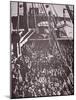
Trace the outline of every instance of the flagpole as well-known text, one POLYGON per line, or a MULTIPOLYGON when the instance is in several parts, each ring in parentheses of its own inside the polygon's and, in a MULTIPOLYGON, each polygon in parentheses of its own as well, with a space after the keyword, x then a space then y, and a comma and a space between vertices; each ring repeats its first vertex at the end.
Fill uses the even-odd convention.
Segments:
POLYGON ((17 33, 19 30, 19 1, 18 3, 18 7, 17 5, 18 14, 17 12, 18 19, 17 28, 17 33))
MULTIPOLYGON (((17 14, 18 18, 17 29, 17 34, 20 34, 18 33, 19 31, 19 3, 18 1, 17 11, 18 9, 17 14)), ((19 58, 20 52, 20 44, 18 43, 17 47, 18 45, 17 52, 19 58)))

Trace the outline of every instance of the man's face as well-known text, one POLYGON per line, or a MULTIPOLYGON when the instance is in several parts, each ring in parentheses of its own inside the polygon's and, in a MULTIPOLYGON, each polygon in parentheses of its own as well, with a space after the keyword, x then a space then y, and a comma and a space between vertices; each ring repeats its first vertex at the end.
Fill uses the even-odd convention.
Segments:
POLYGON ((25 62, 28 63, 29 63, 29 57, 26 56, 25 58, 25 62))

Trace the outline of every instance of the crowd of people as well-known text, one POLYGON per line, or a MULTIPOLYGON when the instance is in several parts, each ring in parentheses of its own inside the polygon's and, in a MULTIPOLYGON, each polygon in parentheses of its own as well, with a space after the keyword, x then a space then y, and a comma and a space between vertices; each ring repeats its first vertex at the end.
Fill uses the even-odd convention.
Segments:
POLYGON ((73 72, 74 68, 74 65, 73 67, 74 61, 73 62, 74 58, 73 60, 74 57, 74 48, 73 50, 74 46, 73 43, 74 41, 73 40, 69 41, 71 40, 67 40, 65 41, 59 42, 60 44, 60 46, 65 57, 67 61, 69 66, 70 66, 73 72))
POLYGON ((70 73, 68 77, 66 73, 66 68, 62 67, 64 66, 67 67, 61 58, 60 56, 59 58, 59 54, 54 55, 51 53, 50 52, 48 48, 45 48, 48 46, 43 47, 42 44, 44 45, 46 45, 42 43, 40 44, 39 45, 33 42, 33 44, 29 43, 23 46, 22 51, 22 55, 18 58, 17 59, 13 56, 12 55, 11 64, 11 88, 12 94, 11 94, 13 98, 26 97, 33 97, 50 96, 65 95, 72 94, 74 93, 73 88, 73 78, 74 77, 70 78, 71 75, 70 74, 73 74, 73 45, 68 44, 68 48, 63 41, 60 45, 60 46, 63 51, 62 51, 65 57, 66 58, 69 65, 72 70, 70 73))

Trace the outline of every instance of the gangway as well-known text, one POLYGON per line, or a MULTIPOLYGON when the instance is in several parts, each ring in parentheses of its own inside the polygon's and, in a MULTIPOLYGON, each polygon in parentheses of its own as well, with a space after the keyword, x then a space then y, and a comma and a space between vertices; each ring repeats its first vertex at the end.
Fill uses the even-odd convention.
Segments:
POLYGON ((35 30, 31 29, 20 39, 20 49, 28 40, 35 32, 35 30))

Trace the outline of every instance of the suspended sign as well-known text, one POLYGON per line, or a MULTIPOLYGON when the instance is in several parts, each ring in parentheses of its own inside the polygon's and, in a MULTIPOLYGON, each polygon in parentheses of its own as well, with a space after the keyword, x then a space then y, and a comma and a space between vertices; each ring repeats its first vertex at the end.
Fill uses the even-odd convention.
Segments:
POLYGON ((21 1, 19 4, 19 15, 22 15, 23 17, 24 11, 23 3, 21 1))
POLYGON ((47 21, 40 21, 42 22, 38 23, 38 27, 43 26, 47 26, 48 28, 49 25, 47 21))

